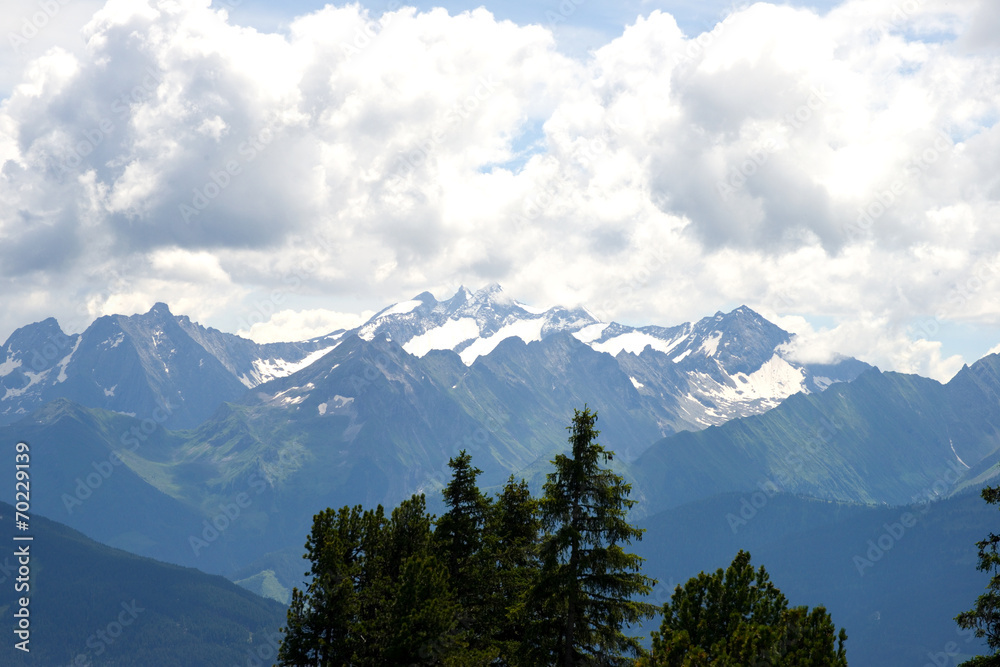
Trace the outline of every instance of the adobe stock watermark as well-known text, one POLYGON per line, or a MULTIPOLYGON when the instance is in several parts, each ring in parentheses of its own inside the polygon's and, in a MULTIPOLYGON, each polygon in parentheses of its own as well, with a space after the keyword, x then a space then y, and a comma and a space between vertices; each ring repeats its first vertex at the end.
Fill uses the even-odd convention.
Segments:
MULTIPOLYGON (((475 459, 474 455, 480 452, 489 441, 491 434, 497 429, 502 427, 499 421, 490 414, 486 427, 479 426, 471 434, 466 434, 460 439, 454 442, 449 451, 457 455, 463 450, 475 459)), ((450 467, 446 464, 432 474, 428 475, 424 483, 418 485, 416 493, 422 493, 424 488, 431 484, 435 484, 437 488, 443 488, 447 485, 450 474, 450 467)))
POLYGON ((849 243, 871 236, 874 225, 880 219, 893 207, 898 200, 912 185, 912 181, 934 164, 945 154, 953 150, 954 146, 951 139, 945 132, 938 130, 933 143, 917 153, 905 163, 901 173, 887 185, 879 189, 869 201, 858 209, 856 220, 852 223, 844 225, 843 231, 849 243))
POLYGON ((264 636, 266 641, 255 648, 247 648, 246 653, 246 660, 239 664, 234 664, 233 667, 268 667, 273 664, 278 655, 281 643, 281 634, 264 631, 264 636))
MULTIPOLYGON (((927 653, 928 662, 924 663, 923 667, 948 667, 953 664, 957 666, 959 663, 959 658, 967 657, 964 652, 960 650, 960 645, 954 641, 949 641, 945 643, 942 651, 927 653)), ((971 628, 966 629, 956 628, 956 631, 959 636, 964 638, 966 644, 975 640, 975 630, 971 628)))
POLYGON ((549 8, 545 12, 545 17, 550 30, 554 29, 557 25, 565 23, 577 12, 578 8, 584 4, 587 0, 562 0, 558 6, 554 9, 549 8))
POLYGON ((381 31, 391 24, 394 12, 401 7, 402 3, 397 0, 390 0, 386 7, 386 11, 377 20, 369 19, 354 29, 354 40, 341 42, 340 47, 346 59, 352 58, 358 55, 368 47, 378 36, 381 31))
POLYGON ((242 174, 245 167, 258 158, 275 139, 275 131, 269 126, 248 137, 237 148, 239 157, 228 160, 221 168, 210 170, 208 179, 203 185, 194 189, 190 202, 179 204, 178 211, 184 222, 190 224, 192 219, 200 215, 230 186, 235 178, 242 174))
POLYGON ((67 667, 88 667, 93 664, 92 659, 103 655, 123 634, 126 629, 134 623, 145 608, 139 607, 137 602, 134 598, 131 602, 122 601, 120 605, 122 610, 117 614, 116 618, 97 630, 87 638, 85 645, 88 651, 77 654, 67 667))
POLYGON ((84 131, 82 139, 70 147, 69 155, 60 161, 59 168, 59 176, 64 176, 82 165, 85 158, 91 154, 116 130, 118 126, 130 113, 130 105, 139 104, 151 98, 161 83, 159 76, 150 66, 145 71, 146 75, 140 83, 113 100, 110 106, 111 115, 106 116, 99 121, 96 126, 84 131))
POLYGON ((789 453, 784 460, 784 467, 775 472, 773 477, 760 480, 757 485, 758 490, 742 497, 738 511, 727 513, 724 517, 734 535, 757 516, 774 496, 791 486, 795 475, 800 473, 806 462, 800 455, 801 450, 813 456, 819 455, 841 430, 841 425, 824 416, 814 431, 814 435, 797 450, 789 453))
MULTIPOLYGON (((543 164, 552 166, 558 176, 544 186, 536 185, 522 201, 521 211, 514 220, 515 230, 522 231, 536 223, 549 209, 555 201, 558 194, 567 186, 572 186, 572 178, 562 169, 563 163, 554 155, 548 155, 543 160, 543 164)), ((584 168, 597 162, 608 152, 614 139, 622 134, 627 127, 616 117, 606 121, 599 135, 589 139, 581 145, 576 145, 570 155, 570 163, 584 168)))
MULTIPOLYGON (((959 307, 966 305, 971 298, 982 292, 986 285, 986 280, 996 272, 992 262, 979 261, 962 282, 957 282, 947 295, 947 303, 959 307)), ((933 317, 922 320, 917 324, 907 327, 907 334, 911 336, 922 335, 926 338, 936 335, 940 331, 940 326, 948 317, 948 313, 942 308, 936 312, 933 317)))
POLYGON ((908 19, 919 10, 923 2, 920 0, 906 0, 906 2, 892 6, 892 14, 887 18, 880 18, 874 22, 874 28, 883 32, 889 32, 892 30, 900 30, 904 28, 908 19))
MULTIPOLYGON (((14 53, 20 59, 27 55, 24 50, 28 43, 44 30, 61 10, 73 0, 38 0, 35 4, 39 8, 29 16, 23 19, 17 32, 8 31, 8 40, 14 53)), ((7 11, 12 11, 8 6, 7 11)))
MULTIPOLYGON (((725 179, 718 181, 716 187, 720 198, 725 201, 745 185, 768 161, 780 149, 775 138, 768 138, 750 150, 741 163, 730 170, 725 179)), ((829 95, 823 86, 813 87, 807 100, 793 111, 784 115, 781 125, 786 132, 792 133, 800 129, 813 118, 814 114, 827 104, 829 95)))
MULTIPOLYGON (((238 493, 228 502, 219 503, 217 513, 202 521, 202 530, 197 534, 189 535, 188 542, 195 557, 201 556, 202 551, 214 543, 245 514, 245 510, 251 507, 256 499, 269 488, 268 480, 255 471, 247 479, 248 490, 238 493)), ((282 449, 278 455, 277 465, 272 472, 280 478, 286 471, 300 467, 287 449, 282 449)))
POLYGON ((402 151, 388 171, 390 186, 400 186, 406 178, 427 162, 435 148, 441 144, 448 135, 451 128, 465 120, 483 103, 491 98, 500 84, 495 78, 494 73, 480 76, 470 94, 458 101, 444 114, 443 118, 425 138, 419 141, 412 148, 402 151))
POLYGON ((867 550, 862 554, 856 554, 852 560, 860 576, 864 576, 867 569, 872 568, 878 562, 903 539, 908 530, 916 526, 920 518, 928 514, 932 502, 939 498, 962 478, 965 471, 957 467, 957 460, 948 463, 948 469, 929 487, 912 498, 915 505, 921 506, 920 510, 912 511, 908 510, 901 513, 897 521, 883 524, 881 534, 867 542, 867 550))
MULTIPOLYGON (((73 493, 63 493, 61 499, 68 514, 71 515, 77 507, 81 506, 113 475, 116 468, 125 463, 118 451, 112 451, 107 459, 92 462, 93 471, 84 476, 75 478, 76 486, 73 493)), ((134 425, 120 436, 119 441, 125 451, 133 452, 155 432, 172 415, 174 407, 164 400, 158 407, 154 409, 150 418, 143 419, 138 425, 134 425)))
POLYGON ((718 19, 712 29, 704 31, 688 41, 683 51, 676 51, 671 54, 671 64, 674 68, 682 64, 692 64, 703 55, 706 50, 716 42, 727 25, 726 21, 741 8, 734 2, 721 13, 716 15, 718 19))
POLYGON ((669 255, 667 251, 662 249, 658 249, 643 256, 634 270, 630 271, 627 276, 618 281, 612 296, 599 302, 592 314, 599 320, 603 322, 610 321, 619 306, 640 291, 648 287, 651 279, 666 266, 669 255))
POLYGON ((677 588, 682 587, 680 583, 676 581, 672 576, 668 581, 657 581, 650 595, 653 600, 653 604, 662 607, 663 604, 671 600, 677 588))

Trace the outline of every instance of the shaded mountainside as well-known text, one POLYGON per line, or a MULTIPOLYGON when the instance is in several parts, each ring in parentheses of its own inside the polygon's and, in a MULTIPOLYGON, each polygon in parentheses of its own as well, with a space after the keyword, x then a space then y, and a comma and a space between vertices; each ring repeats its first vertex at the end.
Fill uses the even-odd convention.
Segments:
POLYGON ((659 441, 635 461, 632 469, 648 513, 731 490, 753 490, 764 487, 821 498, 870 503, 903 504, 927 493, 944 481, 947 492, 958 490, 966 479, 986 480, 996 473, 995 459, 1000 443, 1000 356, 991 355, 960 372, 946 385, 918 376, 868 371, 849 384, 837 384, 821 394, 792 396, 780 406, 764 414, 741 419, 694 433, 680 433, 659 441))
MULTIPOLYGON (((763 565, 792 605, 825 605, 837 626, 846 628, 849 665, 853 667, 907 667, 926 664, 951 665, 985 651, 985 645, 958 628, 952 617, 973 606, 976 597, 984 592, 989 576, 976 570, 976 542, 1000 527, 1000 514, 972 492, 942 501, 895 508, 863 506, 780 494, 766 497, 732 493, 701 500, 657 514, 639 523, 647 531, 634 551, 647 559, 643 572, 660 580, 652 600, 658 605, 669 599, 675 587, 698 573, 726 567, 740 548, 750 551, 756 564, 763 565)), ((647 629, 655 629, 659 621, 648 624, 647 629)))
POLYGON ((193 323, 186 317, 174 317, 165 304, 157 303, 145 314, 130 316, 113 315, 98 318, 81 334, 65 334, 53 318, 15 330, 0 349, 0 423, 10 424, 56 398, 68 398, 87 407, 104 408, 144 418, 157 418, 174 428, 194 427, 212 414, 222 401, 234 400, 251 387, 297 368, 309 355, 333 344, 328 340, 263 345, 193 323))
MULTIPOLYGON (((32 514, 29 534, 34 538, 30 545, 30 655, 14 648, 12 628, 17 604, 13 582, 18 564, 10 551, 0 558, 0 609, 8 638, 0 649, 0 663, 7 665, 87 665, 212 667, 235 664, 272 664, 284 619, 284 606, 255 595, 218 576, 143 558, 99 544, 63 525, 32 514), (261 662, 248 662, 252 656, 261 662)), ((0 540, 12 545, 13 508, 0 502, 0 540)))

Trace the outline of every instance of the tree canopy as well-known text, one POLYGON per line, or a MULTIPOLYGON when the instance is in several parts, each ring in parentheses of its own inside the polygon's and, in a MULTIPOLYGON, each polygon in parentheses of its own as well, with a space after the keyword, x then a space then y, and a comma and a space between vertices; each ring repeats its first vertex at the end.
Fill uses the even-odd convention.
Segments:
POLYGON ((655 614, 657 607, 642 601, 656 582, 641 573, 642 559, 626 549, 644 533, 626 519, 633 504, 630 485, 608 466, 614 456, 597 442, 596 411, 574 410, 567 453, 556 455, 539 499, 533 496, 526 481, 512 477, 490 498, 477 487, 478 470, 465 450, 449 460, 452 478, 442 491, 446 511, 437 519, 427 514, 424 495, 412 495, 387 516, 381 506, 369 511, 359 506, 327 509, 315 515, 303 557, 311 563, 304 590, 294 589, 278 658, 280 666, 335 666, 434 665, 468 667, 751 665, 845 666, 843 630, 838 636, 825 609, 790 608, 763 568, 753 570, 748 553, 740 552, 728 570, 699 575, 677 591, 664 608, 660 631, 653 634, 651 655, 627 632, 629 627, 655 614))
POLYGON ((713 574, 701 573, 676 589, 670 601, 663 605, 661 629, 653 634, 651 655, 641 663, 644 667, 728 667, 762 665, 781 667, 839 667, 847 665, 844 643, 848 637, 842 628, 838 634, 829 615, 824 608, 789 607, 785 596, 772 584, 764 566, 754 571, 749 553, 741 550, 726 570, 719 569, 713 574))

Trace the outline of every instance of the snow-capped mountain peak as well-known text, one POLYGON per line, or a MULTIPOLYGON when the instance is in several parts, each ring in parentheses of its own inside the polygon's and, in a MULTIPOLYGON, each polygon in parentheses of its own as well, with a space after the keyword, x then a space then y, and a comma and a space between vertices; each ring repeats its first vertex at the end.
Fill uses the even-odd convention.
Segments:
MULTIPOLYGON (((514 336, 527 343, 541 341, 558 332, 566 332, 594 350, 614 357, 619 364, 629 367, 633 387, 642 394, 675 390, 657 386, 664 367, 685 376, 688 389, 676 397, 695 425, 717 424, 735 415, 751 414, 768 409, 794 393, 823 390, 829 384, 816 382, 806 366, 786 360, 780 352, 792 336, 743 304, 728 313, 720 311, 696 322, 667 327, 653 325, 636 327, 613 322, 601 322, 584 308, 571 310, 557 306, 545 309, 521 303, 504 292, 501 286, 495 283, 473 292, 462 286, 451 298, 438 302, 429 292, 385 308, 356 331, 360 338, 370 341, 383 334, 419 358, 434 350, 453 350, 467 367, 493 352, 501 342, 514 336)), ((853 377, 849 371, 842 379, 853 377)))
POLYGON ((584 311, 570 311, 560 307, 544 310, 523 305, 505 293, 499 284, 494 283, 474 292, 462 287, 450 298, 440 302, 426 292, 410 300, 398 303, 379 312, 357 330, 358 336, 370 342, 377 335, 386 334, 414 356, 422 357, 432 350, 452 350, 458 353, 466 364, 470 365, 479 357, 492 351, 501 341, 515 336, 526 342, 537 341, 557 331, 576 331, 597 321, 584 311))

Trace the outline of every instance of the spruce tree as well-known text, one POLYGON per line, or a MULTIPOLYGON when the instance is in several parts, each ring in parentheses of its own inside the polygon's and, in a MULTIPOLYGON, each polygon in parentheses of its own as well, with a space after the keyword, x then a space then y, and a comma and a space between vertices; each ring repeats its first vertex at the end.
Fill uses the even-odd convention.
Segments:
POLYGON ((434 534, 435 550, 447 568, 448 577, 461 610, 461 623, 467 638, 466 665, 491 664, 496 656, 496 648, 493 641, 494 628, 487 607, 497 585, 495 579, 496 569, 490 561, 486 548, 486 525, 491 507, 490 499, 481 492, 476 483, 477 477, 482 471, 471 464, 471 456, 463 449, 458 456, 449 460, 453 478, 442 492, 447 511, 437 519, 434 534))
POLYGON ((445 564, 459 601, 466 609, 473 610, 480 605, 485 587, 482 581, 486 564, 483 558, 484 529, 490 508, 490 500, 477 488, 476 479, 482 471, 471 465, 471 456, 463 450, 458 457, 448 460, 453 473, 452 479, 442 492, 447 511, 437 519, 434 534, 435 545, 445 564))
POLYGON ((487 526, 487 538, 485 547, 494 571, 494 587, 487 601, 486 612, 494 643, 498 653, 498 664, 508 666, 516 665, 533 666, 526 656, 522 645, 528 632, 529 618, 528 596, 539 575, 538 545, 541 527, 538 511, 538 500, 533 497, 525 480, 516 481, 512 475, 492 505, 487 526))
POLYGON ((532 656, 536 663, 572 667, 583 665, 630 665, 623 653, 639 654, 642 650, 638 639, 625 635, 622 626, 640 621, 656 613, 653 605, 633 600, 635 596, 648 595, 656 581, 641 574, 642 558, 626 552, 623 546, 641 538, 643 531, 627 523, 626 514, 635 502, 628 498, 631 488, 617 473, 601 465, 612 461, 613 452, 607 451, 594 440, 599 433, 594 427, 598 415, 585 407, 583 411, 575 410, 570 432, 571 456, 560 454, 553 461, 556 470, 548 474, 540 507, 542 525, 548 531, 540 546, 541 570, 531 595, 532 614, 529 633, 532 656))

